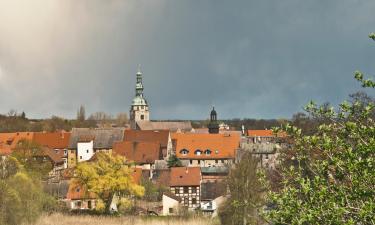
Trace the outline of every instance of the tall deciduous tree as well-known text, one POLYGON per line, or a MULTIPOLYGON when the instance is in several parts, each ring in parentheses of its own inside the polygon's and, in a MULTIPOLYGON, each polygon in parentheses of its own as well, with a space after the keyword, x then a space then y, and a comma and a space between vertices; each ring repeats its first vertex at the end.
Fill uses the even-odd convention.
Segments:
POLYGON ((134 182, 131 172, 132 170, 129 166, 124 164, 125 158, 121 156, 101 152, 96 154, 96 159, 91 162, 80 163, 76 168, 74 182, 78 185, 80 185, 90 192, 96 194, 100 200, 102 200, 105 204, 105 211, 110 214, 110 208, 111 202, 114 196, 117 195, 121 197, 134 196, 141 197, 144 193, 144 188, 134 182))
MULTIPOLYGON (((306 107, 307 112, 330 119, 330 123, 320 125, 317 131, 312 135, 302 135, 300 129, 289 125, 283 127, 295 138, 292 159, 295 163, 288 163, 282 169, 282 189, 270 193, 269 198, 274 207, 266 211, 266 216, 271 224, 375 224, 375 204, 374 200, 375 192, 375 122, 372 117, 375 105, 371 102, 364 107, 358 107, 358 100, 351 103, 345 102, 340 105, 340 109, 336 111, 332 108, 328 110, 318 106, 312 102, 306 107)), ((375 84, 372 80, 364 79, 362 73, 356 71, 355 78, 361 82, 363 87, 375 88, 375 84)))
POLYGON ((38 180, 30 178, 26 172, 22 168, 16 159, 11 157, 4 158, 0 157, 0 172, 1 176, 0 183, 0 224, 5 225, 17 225, 25 223, 30 224, 36 221, 42 211, 45 199, 45 195, 38 180))
POLYGON ((250 152, 246 152, 241 158, 241 161, 231 171, 227 180, 227 184, 229 189, 229 197, 220 209, 219 213, 222 224, 231 225, 239 225, 258 224, 262 222, 258 214, 258 210, 263 204, 264 186, 258 176, 258 165, 257 161, 250 152))

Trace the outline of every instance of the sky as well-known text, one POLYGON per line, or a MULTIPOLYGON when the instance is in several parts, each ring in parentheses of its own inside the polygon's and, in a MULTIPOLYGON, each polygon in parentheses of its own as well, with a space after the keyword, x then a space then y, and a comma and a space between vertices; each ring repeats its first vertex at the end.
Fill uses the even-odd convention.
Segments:
POLYGON ((25 111, 28 118, 46 118, 55 115, 73 119, 80 105, 84 105, 87 113, 102 111, 115 115, 120 112, 128 112, 135 93, 135 80, 138 64, 142 65, 144 92, 150 106, 150 119, 207 119, 213 104, 217 110, 219 119, 240 118, 289 118, 311 100, 321 103, 328 102, 337 105, 350 94, 362 88, 353 78, 354 70, 360 70, 372 78, 375 73, 375 43, 368 38, 368 34, 375 31, 375 0, 232 0, 64 0, 0 0, 0 114, 5 114, 10 110, 25 111))

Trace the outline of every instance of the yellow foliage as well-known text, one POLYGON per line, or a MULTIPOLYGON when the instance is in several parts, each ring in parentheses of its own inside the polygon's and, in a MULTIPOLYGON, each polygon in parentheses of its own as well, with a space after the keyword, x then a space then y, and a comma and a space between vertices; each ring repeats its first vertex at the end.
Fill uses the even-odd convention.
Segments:
POLYGON ((108 209, 113 196, 116 194, 134 196, 140 197, 144 195, 144 188, 133 181, 131 170, 125 163, 125 158, 121 156, 115 155, 108 153, 96 153, 96 161, 80 163, 75 170, 75 182, 87 188, 91 192, 97 194, 101 200, 103 200, 108 209))

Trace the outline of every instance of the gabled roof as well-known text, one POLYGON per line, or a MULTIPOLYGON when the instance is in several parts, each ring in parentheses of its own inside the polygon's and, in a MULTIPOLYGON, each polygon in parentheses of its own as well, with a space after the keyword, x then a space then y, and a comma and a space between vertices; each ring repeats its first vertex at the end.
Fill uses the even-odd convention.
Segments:
POLYGON ((178 122, 166 121, 138 121, 137 123, 137 127, 141 130, 170 130, 171 132, 182 131, 191 131, 192 129, 191 122, 189 121, 178 122))
MULTIPOLYGON (((248 136, 251 137, 276 137, 275 132, 274 134, 273 130, 248 130, 247 133, 248 136)), ((281 132, 276 136, 281 137, 286 137, 286 136, 285 132, 281 132)))
POLYGON ((153 163, 157 160, 158 160, 162 158, 160 146, 161 145, 157 142, 136 142, 124 141, 122 142, 118 142, 114 144, 113 151, 116 154, 123 156, 127 159, 133 161, 138 164, 153 163))
POLYGON ((53 133, 47 132, 49 133, 43 132, 37 132, 39 133, 34 133, 33 140, 35 142, 41 145, 42 146, 48 147, 54 149, 63 149, 68 148, 71 133, 67 132, 51 132, 53 133))
POLYGON ((0 145, 7 145, 12 149, 13 149, 17 146, 18 142, 24 139, 29 140, 33 140, 33 137, 34 133, 32 132, 17 132, 13 133, 0 133, 0 145))
POLYGON ((179 202, 183 201, 182 200, 181 198, 170 192, 164 192, 163 195, 164 195, 179 202))
POLYGON ((169 130, 125 130, 124 135, 124 141, 139 142, 159 142, 162 148, 166 148, 168 144, 169 138, 169 130))
POLYGON ((170 185, 171 187, 176 186, 200 186, 201 178, 201 172, 200 167, 173 167, 171 168, 170 179, 170 185))
POLYGON ((154 184, 156 184, 158 186, 162 186, 169 187, 170 185, 171 174, 171 170, 169 169, 163 169, 161 170, 154 170, 153 173, 152 179, 154 184))
POLYGON ((57 154, 54 150, 47 147, 41 147, 41 151, 40 152, 35 154, 34 156, 36 156, 49 157, 53 163, 57 164, 59 163, 63 163, 62 155, 58 153, 57 154))
POLYGON ((76 149, 77 147, 77 143, 81 140, 82 142, 84 138, 86 142, 87 141, 86 137, 90 137, 90 141, 94 139, 94 148, 97 149, 110 149, 112 148, 114 143, 116 142, 123 141, 124 133, 125 128, 94 128, 96 129, 88 128, 73 128, 72 130, 71 137, 69 143, 69 149, 76 149))
POLYGON ((239 148, 240 140, 240 135, 236 134, 206 134, 184 133, 173 133, 172 137, 176 142, 176 154, 178 158, 185 159, 222 159, 235 158, 235 151, 239 148), (211 151, 211 154, 205 154, 206 149, 207 150, 211 151), (182 154, 182 150, 187 150, 187 154, 182 154), (200 155, 195 154, 195 152, 200 150, 201 151, 200 155))

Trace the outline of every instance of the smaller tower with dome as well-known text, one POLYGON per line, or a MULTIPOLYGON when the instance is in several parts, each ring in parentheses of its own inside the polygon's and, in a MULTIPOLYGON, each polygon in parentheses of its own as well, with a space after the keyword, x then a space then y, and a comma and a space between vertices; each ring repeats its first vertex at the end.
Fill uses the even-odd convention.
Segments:
POLYGON ((148 121, 150 120, 149 113, 149 107, 147 101, 144 97, 143 92, 144 89, 142 81, 142 73, 139 65, 138 70, 138 71, 136 75, 136 94, 132 102, 132 104, 130 110, 130 117, 131 127, 136 130, 136 123, 139 121, 148 121))
POLYGON ((219 125, 217 121, 217 114, 215 109, 214 106, 210 114, 210 121, 208 125, 209 133, 212 134, 218 134, 219 132, 219 125))

